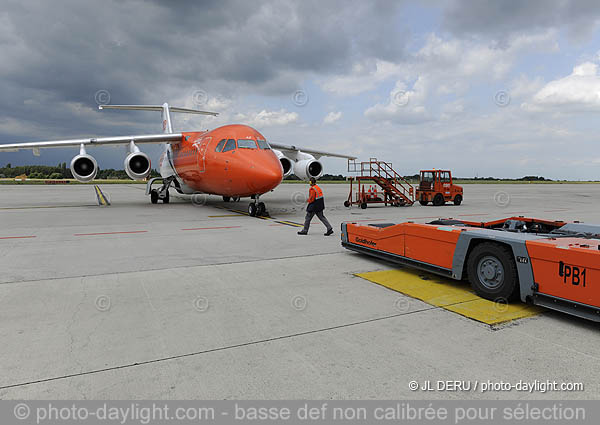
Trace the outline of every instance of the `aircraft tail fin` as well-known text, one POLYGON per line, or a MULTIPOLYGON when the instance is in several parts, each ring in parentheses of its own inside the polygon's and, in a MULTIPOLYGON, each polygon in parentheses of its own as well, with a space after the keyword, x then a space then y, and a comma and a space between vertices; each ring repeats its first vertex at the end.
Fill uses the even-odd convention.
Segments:
POLYGON ((218 115, 218 113, 185 108, 175 107, 169 106, 167 102, 162 105, 100 105, 98 109, 134 110, 157 111, 162 111, 162 121, 163 133, 167 134, 171 134, 173 131, 170 114, 171 112, 196 114, 216 116, 218 115))

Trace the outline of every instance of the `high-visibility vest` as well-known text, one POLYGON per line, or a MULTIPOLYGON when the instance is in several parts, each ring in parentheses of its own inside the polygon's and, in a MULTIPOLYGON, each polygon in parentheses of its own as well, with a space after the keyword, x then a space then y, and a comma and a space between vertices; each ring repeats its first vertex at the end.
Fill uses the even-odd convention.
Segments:
POLYGON ((315 199, 318 199, 323 198, 323 193, 320 187, 316 185, 315 185, 311 187, 315 192, 315 199))
POLYGON ((325 207, 323 193, 320 187, 315 185, 310 188, 311 195, 309 199, 310 202, 307 208, 308 211, 317 212, 323 211, 325 207), (314 194, 314 199, 312 198, 314 194))

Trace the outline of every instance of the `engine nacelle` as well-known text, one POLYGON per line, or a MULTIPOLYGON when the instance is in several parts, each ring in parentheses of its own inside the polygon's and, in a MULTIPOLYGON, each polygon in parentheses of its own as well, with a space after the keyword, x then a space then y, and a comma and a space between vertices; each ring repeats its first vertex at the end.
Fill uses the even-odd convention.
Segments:
POLYGON ((131 179, 136 180, 142 180, 146 178, 150 175, 151 169, 151 161, 147 154, 143 153, 136 149, 136 151, 132 152, 125 158, 124 163, 124 167, 127 174, 131 179))
POLYGON ((323 167, 321 163, 313 157, 309 155, 306 155, 312 157, 306 159, 300 160, 294 163, 293 171, 296 176, 303 180, 307 180, 313 177, 317 179, 323 174, 323 167))
POLYGON ((283 176, 284 178, 292 174, 293 170, 293 161, 285 156, 281 152, 277 150, 273 150, 280 162, 283 169, 283 176))
POLYGON ((72 174, 74 178, 80 182, 87 182, 91 181, 96 177, 98 170, 98 166, 96 160, 90 155, 84 152, 83 152, 73 158, 70 165, 70 169, 72 174))

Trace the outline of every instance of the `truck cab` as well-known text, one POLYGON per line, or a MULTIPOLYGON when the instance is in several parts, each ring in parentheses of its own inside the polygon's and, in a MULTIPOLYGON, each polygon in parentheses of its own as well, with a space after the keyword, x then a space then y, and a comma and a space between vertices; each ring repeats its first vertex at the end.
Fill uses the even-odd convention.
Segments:
POLYGON ((450 170, 420 170, 420 181, 416 193, 416 198, 422 206, 428 205, 430 201, 435 206, 440 206, 451 201, 456 205, 460 205, 463 199, 463 187, 453 184, 452 174, 450 170))

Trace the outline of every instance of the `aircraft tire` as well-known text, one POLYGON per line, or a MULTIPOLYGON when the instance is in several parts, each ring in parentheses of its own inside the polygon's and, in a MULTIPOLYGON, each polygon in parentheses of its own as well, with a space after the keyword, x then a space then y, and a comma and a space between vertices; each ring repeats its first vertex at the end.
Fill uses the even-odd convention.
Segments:
POLYGON ((248 213, 251 217, 255 217, 257 214, 257 207, 255 203, 250 203, 248 207, 248 213))

